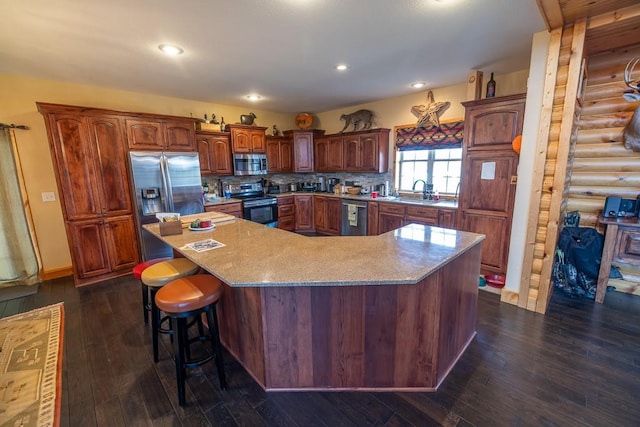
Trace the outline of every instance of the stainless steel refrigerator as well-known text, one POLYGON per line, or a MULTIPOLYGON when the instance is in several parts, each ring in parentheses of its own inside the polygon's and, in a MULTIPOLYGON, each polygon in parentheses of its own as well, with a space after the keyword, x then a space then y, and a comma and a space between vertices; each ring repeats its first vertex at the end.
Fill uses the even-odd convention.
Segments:
POLYGON ((133 176, 136 205, 136 218, 139 229, 140 243, 143 259, 147 260, 160 257, 167 257, 172 255, 172 249, 142 228, 142 225, 157 222, 156 213, 161 212, 177 212, 184 215, 204 212, 201 175, 198 153, 176 152, 131 151, 130 156, 131 168, 133 176))

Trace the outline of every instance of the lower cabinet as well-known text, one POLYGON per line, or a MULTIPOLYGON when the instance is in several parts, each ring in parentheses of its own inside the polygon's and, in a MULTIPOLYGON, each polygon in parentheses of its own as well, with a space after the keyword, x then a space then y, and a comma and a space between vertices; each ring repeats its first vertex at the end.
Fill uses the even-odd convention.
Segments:
POLYGON ((132 215, 73 221, 66 222, 70 241, 74 272, 78 285, 82 285, 129 273, 134 266, 139 262, 139 255, 135 224, 132 215))
POLYGON ((205 206, 205 212, 219 212, 227 214, 232 215, 238 218, 243 218, 242 202, 231 202, 231 203, 209 206, 205 206))
POLYGON ((295 217, 295 232, 309 232, 314 231, 314 210, 313 206, 314 196, 310 194, 303 195, 294 195, 295 217))
POLYGON ((379 234, 379 204, 376 202, 368 202, 367 219, 367 235, 372 236, 379 234))
POLYGON ((285 197, 278 197, 277 201, 278 205, 278 228, 289 231, 295 231, 295 213, 294 196, 287 196, 285 197))
POLYGON ((433 226, 438 226, 438 209, 433 207, 417 206, 406 206, 406 210, 405 223, 415 223, 433 226))
POLYGON ((333 197, 314 196, 314 223, 316 232, 318 233, 330 235, 341 235, 341 199, 333 197))
POLYGON ((455 229, 457 224, 457 211, 454 209, 439 209, 438 214, 438 226, 445 228, 455 229))
POLYGON ((404 216, 405 218, 405 206, 400 204, 384 203, 380 203, 379 206, 378 229, 379 235, 401 227, 405 225, 404 216))

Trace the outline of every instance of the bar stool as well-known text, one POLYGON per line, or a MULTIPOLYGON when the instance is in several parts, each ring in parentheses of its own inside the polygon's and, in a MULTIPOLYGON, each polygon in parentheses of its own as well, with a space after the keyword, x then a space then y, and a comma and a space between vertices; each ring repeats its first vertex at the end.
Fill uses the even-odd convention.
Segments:
POLYGON ((185 403, 185 388, 186 368, 193 368, 215 358, 221 388, 226 389, 226 383, 219 336, 219 329, 216 311, 216 305, 223 293, 223 287, 221 281, 209 274, 197 274, 175 280, 160 289, 155 296, 155 302, 158 308, 166 313, 172 320, 174 338, 176 372, 179 403, 182 407, 185 403), (199 318, 205 312, 209 328, 209 336, 205 336, 200 330, 200 336, 189 339, 187 323, 187 318, 195 316, 199 318), (212 346, 212 351, 198 359, 191 359, 190 344, 194 342, 199 342, 210 339, 212 346))
POLYGON ((199 266, 186 258, 175 258, 156 263, 148 267, 142 272, 141 279, 142 283, 147 287, 149 291, 151 311, 152 335, 154 362, 158 362, 158 335, 160 332, 169 333, 172 331, 160 328, 161 322, 160 311, 155 302, 155 296, 159 289, 171 282, 182 277, 192 275, 198 272, 199 266))
MULTIPOLYGON (((132 272, 135 279, 141 280, 141 275, 145 269, 151 266, 160 262, 172 259, 170 256, 165 258, 157 258, 148 260, 138 264, 134 267, 132 272)), ((150 312, 151 308, 149 304, 149 288, 141 281, 141 286, 143 307, 143 311, 144 325, 148 324, 148 313, 150 312)))

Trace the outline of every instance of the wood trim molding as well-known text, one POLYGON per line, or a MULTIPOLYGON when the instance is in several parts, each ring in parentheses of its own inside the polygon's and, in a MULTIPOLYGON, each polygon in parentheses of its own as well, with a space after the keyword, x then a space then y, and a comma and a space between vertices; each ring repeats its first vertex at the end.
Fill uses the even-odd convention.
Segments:
POLYGON ((557 28, 562 28, 565 24, 560 5, 560 2, 557 0, 537 0, 537 4, 549 31, 553 30, 557 28))
POLYGON ((590 18, 587 26, 587 30, 591 30, 608 25, 619 23, 622 21, 633 18, 640 17, 640 4, 638 4, 616 10, 596 16, 590 18))
POLYGON ((525 247, 517 304, 520 308, 526 308, 530 286, 539 215, 545 167, 555 92, 562 36, 562 28, 556 28, 551 32, 546 67, 546 75, 544 84, 541 110, 536 141, 536 145, 531 193, 530 197, 531 203, 528 214, 525 247))
POLYGON ((73 271, 72 266, 68 266, 59 268, 47 270, 43 270, 39 273, 42 280, 51 280, 63 277, 73 276, 73 271))
POLYGON ((574 126, 581 66, 584 55, 584 50, 586 31, 586 18, 581 18, 574 24, 568 75, 565 92, 559 139, 559 143, 554 174, 553 184, 544 250, 544 254, 540 282, 537 295, 535 311, 541 313, 545 313, 551 294, 551 274, 559 230, 559 220, 564 198, 564 192, 572 137, 574 126))

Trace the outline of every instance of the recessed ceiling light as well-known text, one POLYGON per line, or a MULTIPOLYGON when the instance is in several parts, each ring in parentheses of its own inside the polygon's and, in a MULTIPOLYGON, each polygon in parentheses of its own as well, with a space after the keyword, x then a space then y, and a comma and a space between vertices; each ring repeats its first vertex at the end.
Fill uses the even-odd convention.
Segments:
POLYGON ((247 99, 249 99, 251 101, 256 101, 262 98, 258 95, 247 95, 247 99))
POLYGON ((424 87, 427 84, 423 82, 416 82, 411 84, 411 87, 417 89, 424 87))
POLYGON ((335 66, 335 69, 339 71, 344 71, 348 69, 348 66, 344 64, 340 64, 335 66))
POLYGON ((183 49, 177 46, 165 44, 162 44, 157 47, 164 53, 170 55, 178 55, 183 53, 184 51, 183 49))

